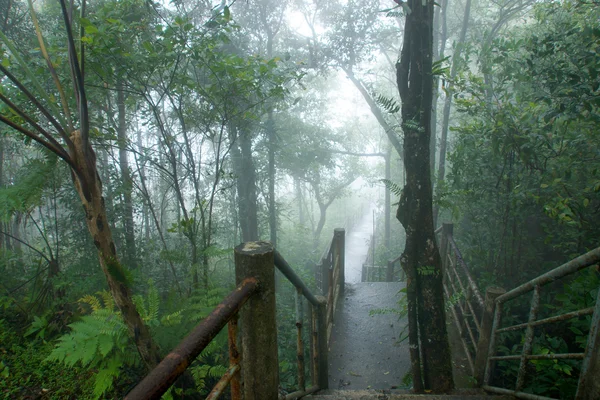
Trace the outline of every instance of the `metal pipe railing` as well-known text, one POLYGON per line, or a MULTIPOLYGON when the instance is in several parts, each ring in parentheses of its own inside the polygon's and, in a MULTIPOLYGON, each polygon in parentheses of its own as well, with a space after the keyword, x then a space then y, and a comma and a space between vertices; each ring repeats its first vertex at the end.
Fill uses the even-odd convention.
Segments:
POLYGON ((230 294, 170 353, 124 398, 130 400, 159 399, 195 359, 227 324, 230 367, 208 395, 207 399, 216 400, 229 384, 232 399, 239 400, 243 396, 248 399, 270 398, 276 393, 278 376, 275 315, 269 315, 268 310, 275 306, 273 268, 277 267, 296 289, 296 306, 297 358, 299 390, 286 396, 287 400, 295 399, 328 387, 328 367, 327 356, 329 335, 338 296, 343 292, 344 278, 344 229, 336 229, 332 240, 321 261, 328 267, 328 299, 314 295, 280 254, 267 242, 247 242, 235 248, 236 274, 239 279, 243 279, 238 287, 230 294), (312 386, 306 388, 303 330, 304 323, 303 296, 310 304, 311 364, 312 386), (248 300, 250 305, 242 314, 241 323, 245 326, 242 332, 243 358, 237 343, 238 312, 248 300), (244 362, 244 379, 246 383, 243 395, 240 380, 241 362, 244 362), (261 293, 259 302, 249 299, 257 292, 261 293))
POLYGON ((531 360, 582 359, 577 392, 575 398, 579 400, 588 400, 600 398, 600 388, 597 382, 597 378, 600 373, 600 306, 600 290, 594 307, 574 311, 543 319, 537 320, 537 313, 540 306, 540 292, 542 287, 583 269, 600 263, 600 247, 599 247, 511 290, 496 299, 496 311, 494 317, 484 378, 483 388, 488 391, 501 394, 510 394, 518 398, 531 399, 549 399, 548 397, 536 396, 522 391, 527 373, 527 363, 531 360), (592 314, 592 320, 585 353, 531 354, 534 331, 535 327, 579 317, 592 314), (503 305, 508 301, 523 295, 533 290, 528 322, 501 328, 502 314, 503 305), (516 383, 514 390, 492 386, 490 384, 494 362, 501 360, 521 360, 516 383), (520 354, 500 356, 495 355, 500 333, 519 330, 525 328, 525 336, 523 348, 520 354))
POLYGON ((188 336, 182 340, 178 346, 170 353, 131 391, 126 395, 125 400, 135 400, 158 399, 168 390, 178 377, 182 375, 186 369, 192 362, 206 347, 229 321, 234 317, 246 302, 258 290, 258 281, 251 277, 245 280, 215 308, 211 314, 200 322, 188 336))

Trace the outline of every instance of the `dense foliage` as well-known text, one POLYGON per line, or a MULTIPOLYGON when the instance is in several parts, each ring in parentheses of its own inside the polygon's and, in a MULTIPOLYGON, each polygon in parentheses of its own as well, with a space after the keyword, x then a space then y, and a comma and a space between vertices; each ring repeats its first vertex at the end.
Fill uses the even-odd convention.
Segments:
MULTIPOLYGON (((394 197, 400 197, 406 178, 403 163, 403 132, 401 119, 395 69, 407 10, 390 1, 297 1, 253 0, 231 3, 177 1, 163 4, 138 0, 90 0, 82 16, 82 2, 74 2, 70 15, 79 59, 83 59, 90 120, 90 137, 115 246, 135 308, 164 356, 235 287, 232 248, 243 240, 270 239, 308 285, 314 289, 313 266, 337 226, 349 228, 374 205, 374 263, 381 266, 401 255, 406 232, 393 218, 397 205, 385 203, 383 177, 394 197)), ((453 220, 455 238, 483 291, 487 286, 513 287, 598 246, 600 234, 600 9, 597 1, 478 1, 468 13, 464 3, 443 0, 434 7, 434 101, 432 167, 441 159, 444 169, 432 173, 438 223, 453 220), (448 138, 441 131, 449 124, 448 138)), ((0 309, 0 398, 119 398, 148 372, 108 285, 73 182, 72 172, 62 156, 25 133, 39 129, 64 145, 56 126, 76 130, 78 100, 59 1, 0 1, 0 309)), ((281 391, 296 391, 295 289, 282 281, 277 294, 281 391)), ((547 316, 592 306, 600 284, 598 271, 586 270, 576 277, 550 286, 541 294, 547 316)), ((536 378, 525 383, 526 392, 570 399, 576 387, 580 361, 534 361, 527 366, 536 378)), ((535 333, 534 353, 583 352, 590 321, 587 315, 535 333)), ((229 365, 224 331, 189 368, 197 391, 205 395, 229 365)), ((529 305, 520 300, 507 305, 505 323, 525 323, 529 305)), ((499 362, 495 382, 513 386, 519 363, 499 362)), ((524 336, 514 332, 502 336, 501 354, 519 352, 524 336)), ((167 396, 178 397, 183 390, 173 388, 167 396)))

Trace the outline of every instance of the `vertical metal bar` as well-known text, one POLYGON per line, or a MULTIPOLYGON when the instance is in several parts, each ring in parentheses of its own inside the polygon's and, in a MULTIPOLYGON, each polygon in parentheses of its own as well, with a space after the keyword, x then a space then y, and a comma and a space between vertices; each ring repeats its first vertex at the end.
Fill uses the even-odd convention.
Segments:
MULTIPOLYGON (((231 366, 240 364, 241 356, 237 344, 238 318, 237 314, 228 322, 228 337, 229 359, 231 366)), ((230 383, 231 399, 234 400, 242 400, 240 376, 239 370, 232 378, 230 383)))
POLYGON ((296 293, 296 317, 297 339, 297 358, 298 376, 298 380, 299 390, 304 391, 306 387, 305 380, 304 350, 304 346, 302 334, 303 317, 302 290, 301 288, 297 288, 296 293))
POLYGON ((484 377, 484 385, 489 385, 492 373, 494 361, 489 358, 494 356, 496 351, 496 346, 497 330, 499 329, 501 322, 503 306, 503 302, 496 302, 493 323, 488 352, 488 359, 487 359, 484 377))
POLYGON ((540 301, 540 286, 536 285, 534 289, 530 309, 528 324, 525 335, 525 339, 522 351, 516 386, 516 391, 521 391, 525 383, 526 367, 528 362, 527 360, 527 356, 531 355, 532 349, 532 345, 534 334, 534 328, 532 324, 536 319, 540 301))
POLYGON ((318 339, 319 341, 318 332, 318 310, 317 306, 311 305, 311 333, 312 341, 311 339, 312 349, 312 369, 311 367, 312 375, 312 379, 313 385, 318 385, 319 379, 319 371, 318 348, 318 339))
POLYGON ((597 296, 589 332, 584 358, 582 364, 575 400, 590 400, 600 398, 600 383, 598 378, 600 369, 600 289, 597 296))

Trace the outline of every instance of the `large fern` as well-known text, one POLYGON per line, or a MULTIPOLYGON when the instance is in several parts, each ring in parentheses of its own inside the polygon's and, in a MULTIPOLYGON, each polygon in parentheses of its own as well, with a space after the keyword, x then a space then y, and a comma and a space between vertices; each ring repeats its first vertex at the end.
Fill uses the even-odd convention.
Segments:
MULTIPOLYGON (((93 295, 87 295, 79 299, 80 306, 91 309, 91 314, 82 316, 80 320, 69 325, 71 332, 59 338, 55 347, 47 359, 49 361, 58 361, 70 366, 80 363, 84 367, 98 371, 95 377, 94 394, 97 399, 112 388, 121 368, 134 367, 138 366, 140 362, 139 356, 129 337, 127 329, 111 295, 106 290, 93 295)), ((150 326, 156 327, 162 325, 171 326, 180 323, 182 318, 182 309, 159 319, 160 298, 155 286, 150 279, 148 292, 146 297, 139 295, 134 296, 134 302, 144 322, 150 326)))
POLYGON ((51 361, 59 361, 69 366, 73 366, 78 363, 89 369, 97 369, 94 386, 94 395, 97 399, 113 386, 114 379, 118 376, 121 367, 131 367, 139 365, 139 357, 128 337, 127 329, 123 323, 119 312, 115 310, 114 303, 106 292, 100 292, 98 297, 90 295, 85 296, 79 300, 79 304, 91 306, 91 314, 82 316, 80 320, 69 325, 71 332, 59 338, 55 347, 46 360, 51 361), (110 299, 105 302, 101 299, 110 299))

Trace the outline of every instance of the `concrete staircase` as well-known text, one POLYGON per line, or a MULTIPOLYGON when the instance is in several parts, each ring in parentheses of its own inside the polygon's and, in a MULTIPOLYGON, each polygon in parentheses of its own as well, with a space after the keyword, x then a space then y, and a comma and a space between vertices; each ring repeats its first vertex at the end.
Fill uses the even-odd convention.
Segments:
POLYGON ((463 399, 468 400, 511 400, 515 397, 504 395, 497 396, 488 394, 479 390, 469 389, 467 390, 455 390, 452 394, 444 395, 418 394, 413 394, 408 391, 398 390, 329 390, 321 391, 316 394, 303 397, 303 399, 318 400, 459 400, 463 399))

